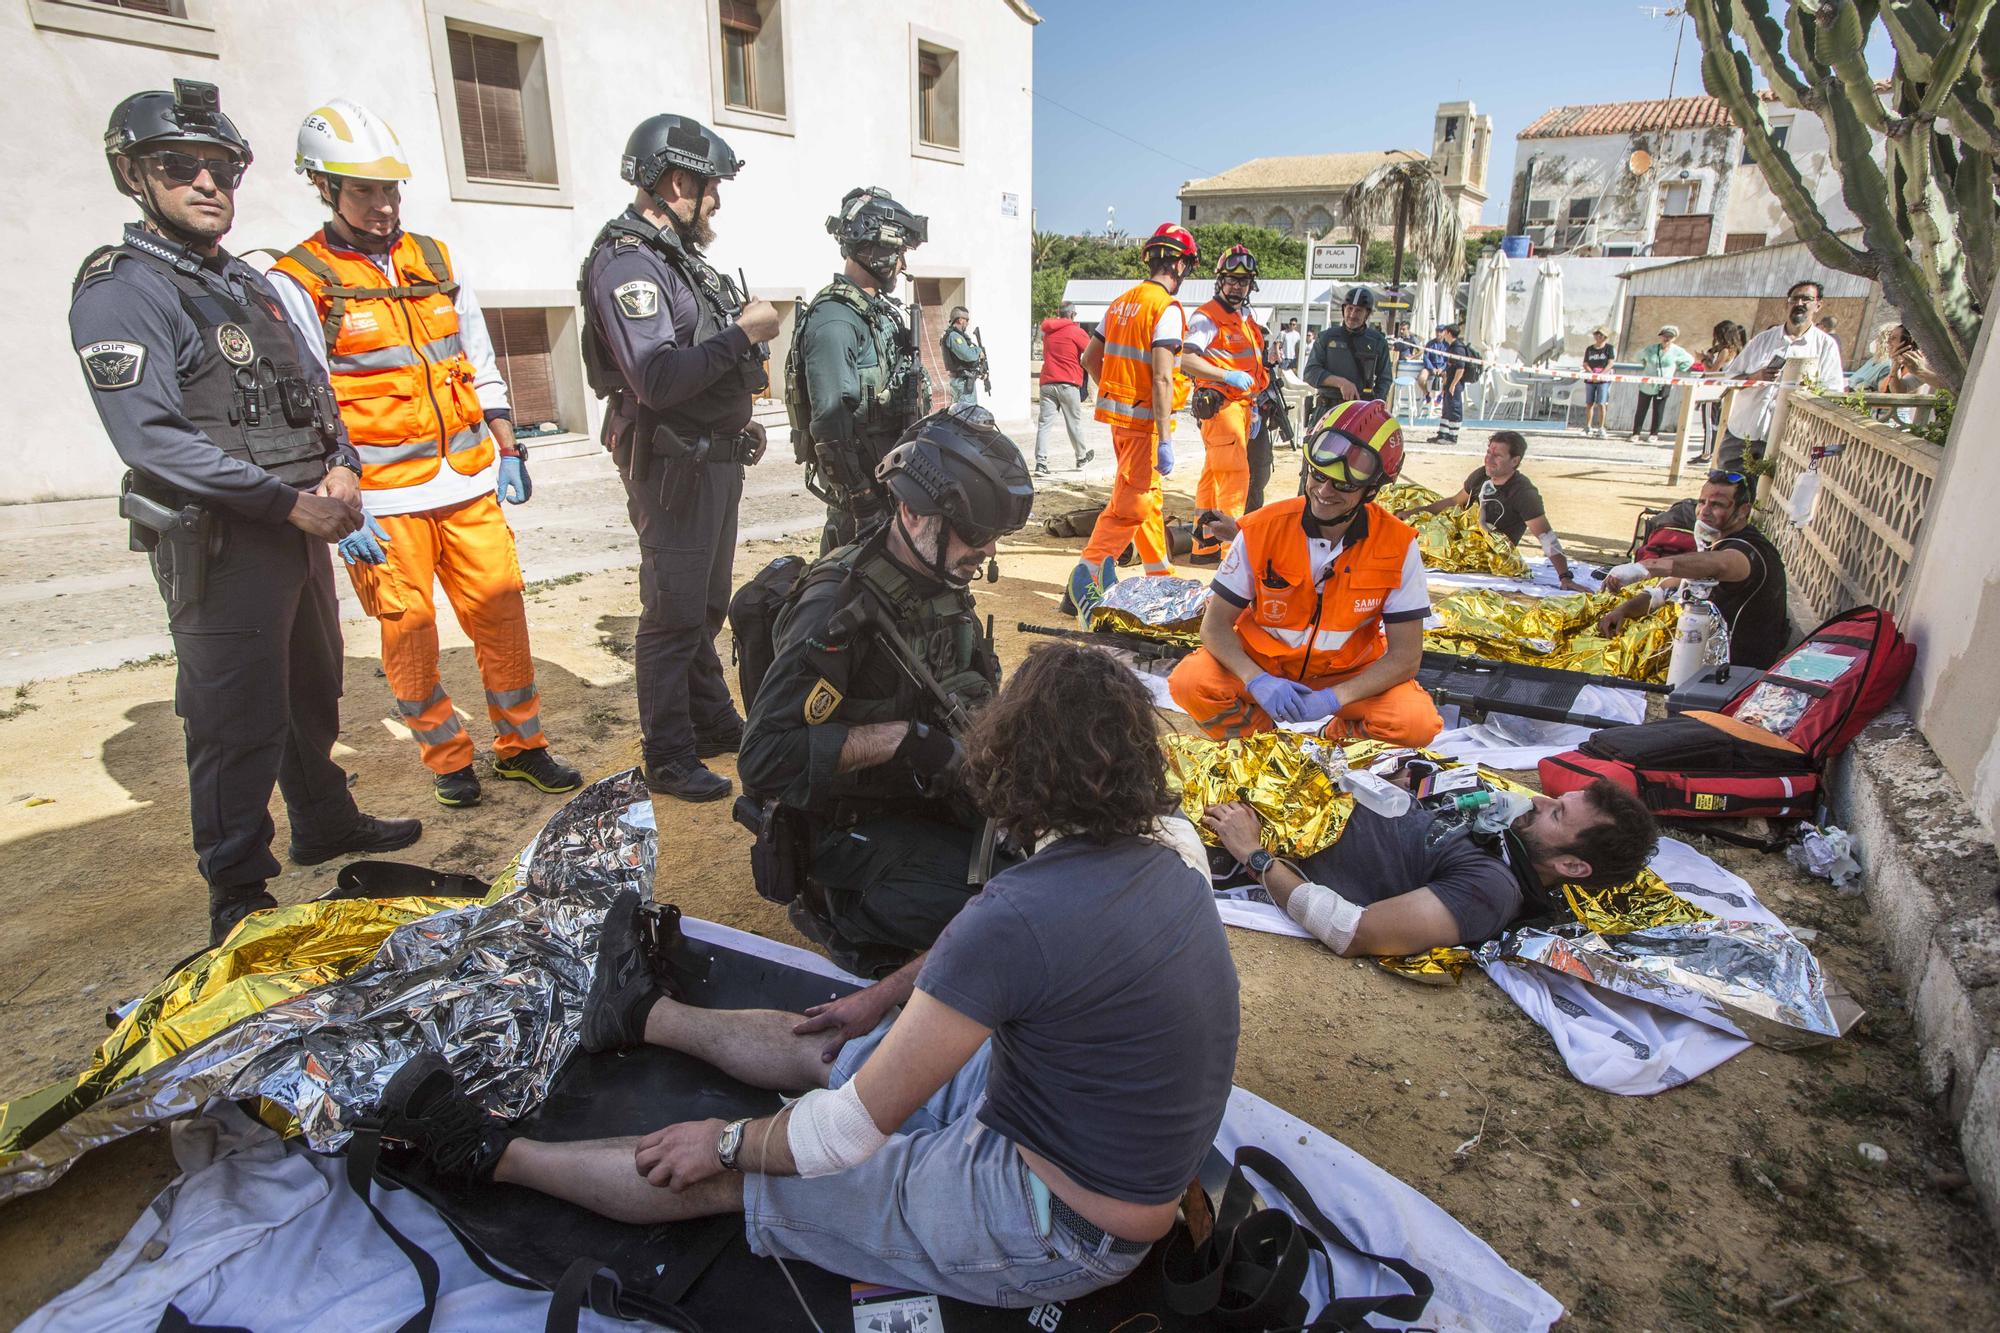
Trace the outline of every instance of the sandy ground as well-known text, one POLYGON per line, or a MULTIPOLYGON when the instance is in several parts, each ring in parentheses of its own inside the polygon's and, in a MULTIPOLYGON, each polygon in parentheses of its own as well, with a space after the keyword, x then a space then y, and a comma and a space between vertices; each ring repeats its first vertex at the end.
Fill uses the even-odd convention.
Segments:
MULTIPOLYGON (((1321 1126, 1432 1198, 1565 1302, 1578 1329, 1990 1328, 2000 1312, 1992 1236, 1974 1206, 1946 1125, 1918 1092, 1912 1029, 1865 907, 1769 856, 1714 847, 1792 925, 1817 930, 1820 957, 1870 1011, 1848 1040, 1794 1055, 1756 1048, 1687 1086, 1651 1100, 1611 1097, 1574 1082, 1541 1031, 1476 972, 1452 989, 1421 988, 1303 941, 1231 932, 1242 983, 1243 1041, 1236 1081, 1321 1126), (1855 1152, 1864 1140, 1887 1149, 1887 1165, 1871 1168, 1855 1152)), ((103 1010, 138 993, 203 940, 203 897, 186 840, 185 780, 168 662, 34 682, 0 702, 0 952, 0 1093, 15 1095, 77 1070, 103 1034, 103 1010)), ((594 777, 627 766, 635 757, 629 653, 639 601, 629 568, 537 583, 530 602, 546 728, 558 751, 594 777)), ((470 812, 439 811, 372 658, 373 627, 350 624, 343 762, 366 810, 425 816, 426 833, 409 858, 490 876, 556 806, 520 785, 489 781, 487 802, 470 812)), ((91 1154, 53 1188, 0 1208, 0 1318, 10 1324, 92 1269, 174 1171, 164 1134, 150 1133, 91 1154)), ((676 864, 710 869, 656 889, 688 912, 799 944, 780 910, 757 899, 727 802, 695 808, 662 801, 658 815, 676 864)), ((1569 549, 1608 562, 1623 548, 1637 506, 1672 498, 1653 472, 1554 458, 1531 468, 1569 549)), ((1002 553, 1003 582, 979 591, 1010 662, 1026 649, 1015 621, 1050 621, 1077 543, 1038 538, 1034 527, 1002 553)), ((1464 456, 1418 455, 1411 476, 1448 492, 1472 465, 1464 456)), ((460 699, 479 698, 469 648, 448 637, 443 672, 460 699)), ((331 888, 334 867, 290 871, 272 888, 286 902, 331 888)), ((739 553, 738 580, 782 550, 805 550, 803 539, 747 541, 739 553)), ((1072 507, 1081 497, 1052 487, 1037 512, 1072 507)), ((1175 508, 1191 513, 1182 475, 1175 508)))

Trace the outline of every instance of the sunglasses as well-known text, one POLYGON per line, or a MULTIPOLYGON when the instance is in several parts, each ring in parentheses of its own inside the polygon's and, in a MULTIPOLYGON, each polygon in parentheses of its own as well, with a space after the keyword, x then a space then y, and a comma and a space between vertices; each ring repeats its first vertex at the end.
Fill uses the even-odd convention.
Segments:
POLYGON ((247 164, 232 158, 212 159, 170 150, 161 150, 145 155, 147 160, 155 164, 167 179, 179 185, 193 185, 204 171, 210 175, 216 187, 225 190, 236 189, 247 170, 247 164))
POLYGON ((1743 472, 1724 470, 1714 470, 1708 473, 1707 482, 1715 484, 1743 485, 1747 480, 1747 475, 1743 472))

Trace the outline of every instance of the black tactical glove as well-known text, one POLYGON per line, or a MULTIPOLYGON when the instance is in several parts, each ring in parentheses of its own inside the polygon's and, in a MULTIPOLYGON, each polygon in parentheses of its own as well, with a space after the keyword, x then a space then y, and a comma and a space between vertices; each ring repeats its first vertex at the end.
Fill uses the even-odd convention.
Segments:
POLYGON ((936 786, 939 778, 956 770, 963 760, 963 751, 958 741, 946 732, 921 722, 912 722, 908 732, 893 757, 908 764, 925 786, 936 786))

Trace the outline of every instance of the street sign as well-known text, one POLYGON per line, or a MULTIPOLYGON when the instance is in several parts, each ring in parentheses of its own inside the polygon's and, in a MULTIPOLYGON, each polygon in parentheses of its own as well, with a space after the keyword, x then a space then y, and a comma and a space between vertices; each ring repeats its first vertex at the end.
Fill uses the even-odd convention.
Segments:
POLYGON ((1331 244, 1325 243, 1313 245, 1309 274, 1311 279, 1345 278, 1358 276, 1361 269, 1361 248, 1358 244, 1348 243, 1331 244))

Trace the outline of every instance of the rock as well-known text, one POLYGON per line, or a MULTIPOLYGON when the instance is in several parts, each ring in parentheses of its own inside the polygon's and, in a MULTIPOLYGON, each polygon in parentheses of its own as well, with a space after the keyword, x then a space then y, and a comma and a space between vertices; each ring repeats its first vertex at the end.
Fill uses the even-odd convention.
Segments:
POLYGON ((1859 1157, 1868 1164, 1878 1166, 1885 1164, 1888 1160, 1889 1153, 1880 1146, 1871 1143, 1863 1142, 1858 1145, 1856 1150, 1859 1157))

